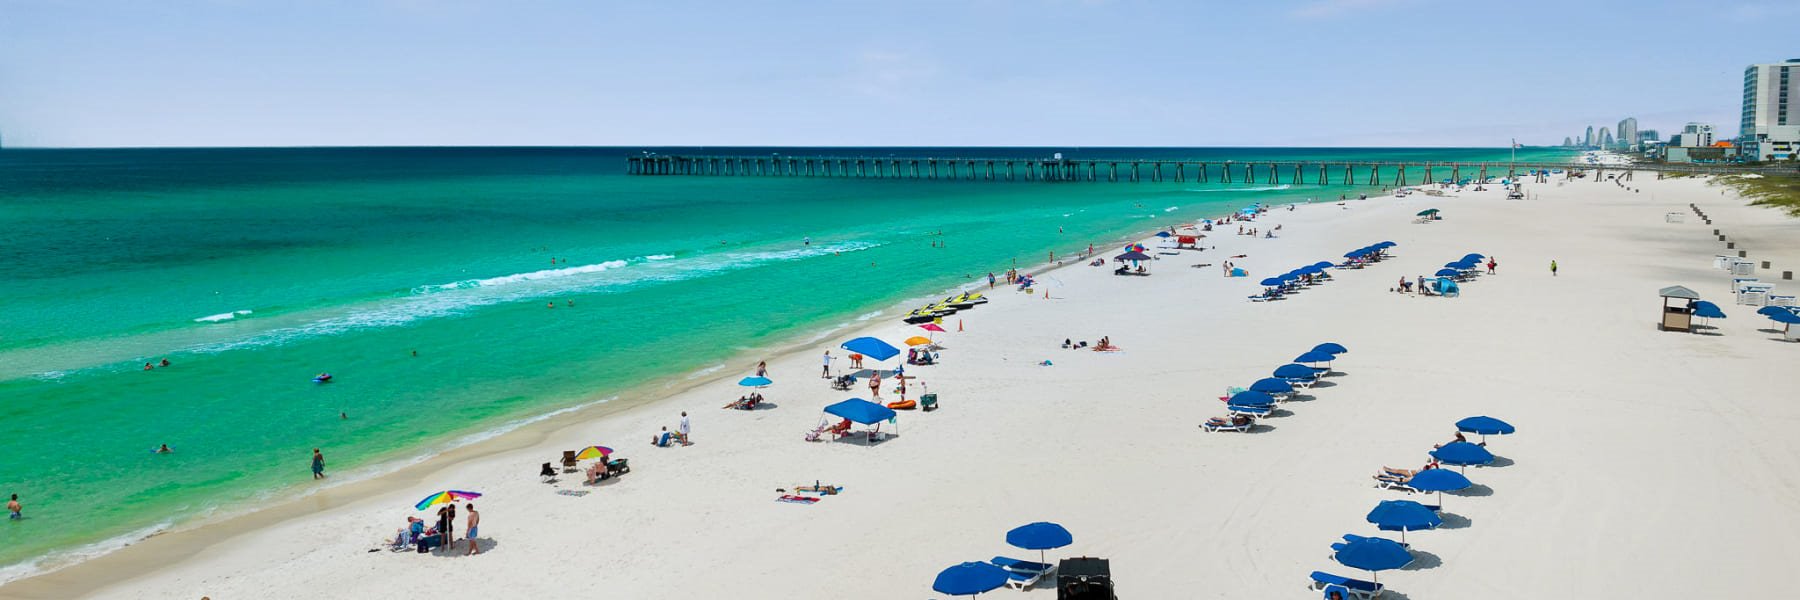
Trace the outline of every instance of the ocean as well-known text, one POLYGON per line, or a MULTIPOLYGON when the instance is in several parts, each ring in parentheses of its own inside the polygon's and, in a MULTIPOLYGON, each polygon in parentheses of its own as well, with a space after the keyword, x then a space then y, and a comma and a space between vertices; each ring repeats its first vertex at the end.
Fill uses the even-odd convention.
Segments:
MULTIPOLYGON (((302 148, 290 149, 0 150, 0 494, 19 493, 27 519, 0 527, 0 582, 99 553, 163 528, 317 489, 308 468, 312 448, 322 448, 336 481, 428 455, 548 413, 594 402, 636 400, 625 394, 652 381, 746 372, 770 348, 817 339, 869 319, 897 317, 907 301, 1095 245, 1251 205, 1330 200, 1371 190, 1348 186, 1195 183, 1009 183, 980 181, 626 176, 626 157, 667 148, 302 148)), ((1030 157, 1276 160, 1507 160, 1507 149, 737 148, 684 150, 715 153, 1030 157)), ((1526 149, 1519 159, 1566 159, 1563 150, 1526 149)))

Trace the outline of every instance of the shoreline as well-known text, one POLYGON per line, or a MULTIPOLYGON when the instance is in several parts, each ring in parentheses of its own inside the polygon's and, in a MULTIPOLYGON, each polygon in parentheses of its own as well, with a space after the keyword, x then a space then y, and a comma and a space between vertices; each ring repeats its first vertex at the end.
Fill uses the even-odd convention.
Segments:
MULTIPOLYGON (((265 528, 306 512, 340 508, 374 497, 422 484, 435 474, 461 464, 540 444, 570 430, 628 414, 702 387, 734 379, 730 365, 755 357, 772 362, 795 357, 836 334, 847 338, 878 329, 915 304, 982 287, 979 278, 926 294, 901 298, 873 312, 876 316, 801 330, 775 344, 742 350, 712 365, 652 379, 600 397, 582 397, 570 405, 512 419, 495 426, 453 434, 440 445, 426 445, 413 454, 361 466, 342 475, 346 480, 311 489, 283 490, 283 496, 295 496, 270 506, 261 498, 221 506, 179 522, 166 522, 80 546, 13 565, 19 567, 100 546, 111 549, 0 582, 0 598, 51 598, 92 595, 113 584, 109 580, 127 579, 152 572, 159 566, 185 561, 220 543, 265 528), (86 577, 88 571, 107 574, 106 578, 86 577), (147 552, 158 555, 154 558, 135 556, 147 552)), ((1077 265, 1078 261, 1044 261, 1017 268, 1021 274, 1040 275, 1077 265)), ((1118 235, 1113 241, 1150 243, 1160 227, 1118 235)), ((1297 206, 1324 205, 1324 200, 1314 202, 1290 201, 1297 206)), ((1003 280, 995 291, 1007 287, 1003 280)))

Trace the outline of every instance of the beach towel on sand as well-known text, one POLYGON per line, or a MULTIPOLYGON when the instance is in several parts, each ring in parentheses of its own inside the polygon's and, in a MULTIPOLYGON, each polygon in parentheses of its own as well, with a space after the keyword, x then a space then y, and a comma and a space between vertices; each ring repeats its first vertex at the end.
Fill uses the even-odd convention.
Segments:
POLYGON ((821 499, 814 497, 809 497, 790 494, 779 496, 777 501, 781 502, 801 504, 812 504, 817 502, 821 499))

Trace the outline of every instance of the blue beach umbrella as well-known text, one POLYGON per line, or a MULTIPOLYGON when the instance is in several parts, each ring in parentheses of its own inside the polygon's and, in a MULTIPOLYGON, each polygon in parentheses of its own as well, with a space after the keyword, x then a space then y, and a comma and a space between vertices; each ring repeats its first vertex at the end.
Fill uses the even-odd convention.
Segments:
POLYGON ((1354 251, 1346 252, 1342 257, 1349 258, 1354 258, 1362 256, 1367 253, 1358 249, 1354 251))
POLYGON ((899 350, 883 341, 872 337, 861 337, 846 342, 841 345, 842 349, 867 356, 877 361, 884 361, 899 354, 899 350))
POLYGON ((1245 391, 1232 395, 1227 402, 1228 406, 1268 407, 1274 405, 1275 401, 1272 397, 1263 392, 1257 391, 1245 391))
POLYGON ((1438 492, 1438 506, 1442 506, 1441 493, 1445 491, 1455 491, 1470 488, 1473 484, 1465 475, 1445 469, 1428 469, 1413 475, 1407 482, 1407 486, 1422 492, 1438 492))
POLYGON ((1322 273, 1322 269, 1314 265, 1306 265, 1295 270, 1300 274, 1315 275, 1322 273))
POLYGON ((1335 268, 1334 264, 1328 261, 1320 261, 1311 265, 1321 269, 1331 268, 1335 268))
POLYGON ((1166 231, 1160 231, 1155 234, 1156 237, 1161 238, 1167 238, 1172 236, 1172 234, 1166 231))
POLYGON ((1464 262, 1475 262, 1481 260, 1486 257, 1478 253, 1469 253, 1460 259, 1464 262))
POLYGON ((1283 285, 1284 281, 1276 277, 1269 277, 1271 278, 1266 278, 1260 282, 1260 285, 1273 287, 1277 287, 1283 285))
POLYGON ((1299 277, 1290 272, 1275 277, 1285 282, 1295 280, 1299 277))
POLYGON ((1328 352, 1313 350, 1296 357, 1293 361, 1297 363, 1329 363, 1335 359, 1334 355, 1328 352))
POLYGON ((1434 273, 1434 276, 1441 277, 1452 277, 1460 275, 1460 272, 1454 269, 1448 268, 1443 268, 1434 273))
POLYGON ((761 387, 773 384, 772 380, 766 377, 756 376, 742 378, 737 384, 746 387, 761 387))
POLYGON ((941 571, 934 580, 932 588, 936 592, 952 596, 975 595, 997 589, 1005 585, 1010 577, 1004 569, 987 562, 964 562, 941 571))
POLYGON ((1333 557, 1336 561, 1348 567, 1370 571, 1373 575, 1372 580, 1378 582, 1378 571, 1401 568, 1411 563, 1413 558, 1409 550, 1398 542, 1384 538, 1372 537, 1346 536, 1347 542, 1332 545, 1335 550, 1333 557))
POLYGON ((1433 529, 1441 525, 1443 521, 1431 508, 1417 502, 1406 500, 1387 500, 1381 502, 1366 516, 1366 520, 1384 531, 1401 531, 1403 544, 1405 541, 1405 532, 1412 530, 1433 529))
POLYGON ((1392 241, 1383 241, 1378 243, 1375 245, 1383 249, 1390 248, 1398 245, 1392 241))
POLYGON ((1035 522, 1015 528, 1007 532, 1005 539, 1009 545, 1028 550, 1035 549, 1040 551, 1040 563, 1048 564, 1044 555, 1044 550, 1065 547, 1073 543, 1072 534, 1061 525, 1049 522, 1035 522))
POLYGON ((1313 351, 1325 352, 1333 354, 1342 354, 1348 352, 1347 348, 1337 343, 1327 342, 1314 346, 1313 351))
POLYGON ((895 417, 897 413, 893 410, 879 404, 858 398, 852 398, 826 406, 824 412, 866 425, 878 423, 895 417))
POLYGON ((1756 310, 1756 314, 1768 317, 1773 317, 1777 313, 1793 313, 1794 309, 1789 307, 1773 306, 1765 306, 1756 310))
POLYGON ((1457 421, 1455 425, 1459 432, 1476 433, 1483 436, 1488 435, 1500 435, 1511 434, 1515 432, 1515 427, 1499 419, 1487 416, 1474 416, 1457 421))
POLYGON ((1451 442, 1434 450, 1429 453, 1433 458, 1443 463, 1465 468, 1471 465, 1486 465, 1493 462, 1494 456, 1482 446, 1467 442, 1451 442))
POLYGON ((1249 391, 1260 392, 1266 394, 1291 393, 1295 390, 1291 385, 1281 379, 1273 378, 1264 378, 1256 381, 1249 386, 1249 391))
POLYGON ((1313 368, 1298 364, 1287 364, 1275 369, 1272 374, 1275 377, 1285 379, 1315 379, 1318 374, 1313 368))
POLYGON ((1708 301, 1695 301, 1692 307, 1694 310, 1694 316, 1705 318, 1726 318, 1726 316, 1716 304, 1708 301))
POLYGON ((1790 325, 1796 323, 1800 323, 1800 313, 1789 311, 1769 313, 1766 316, 1777 322, 1790 325))

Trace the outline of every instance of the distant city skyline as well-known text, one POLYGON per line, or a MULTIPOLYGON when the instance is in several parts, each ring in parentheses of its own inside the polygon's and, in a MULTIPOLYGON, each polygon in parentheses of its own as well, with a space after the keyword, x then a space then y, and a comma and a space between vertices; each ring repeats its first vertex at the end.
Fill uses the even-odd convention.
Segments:
POLYGON ((1410 146, 1552 146, 1568 132, 1633 116, 1650 129, 1707 121, 1737 133, 1746 65, 1800 57, 1785 32, 1800 19, 1800 4, 1788 2, 1650 3, 1616 6, 1529 1, 1497 7, 1422 0, 1321 0, 1229 5, 1118 0, 928 0, 912 3, 589 3, 556 0, 527 4, 480 0, 277 3, 0 0, 0 131, 7 147, 421 145, 1410 146), (1582 31, 1595 22, 1639 32, 1626 51, 1597 44, 1582 31), (1729 39, 1658 34, 1681 28, 1713 30, 1729 39))

